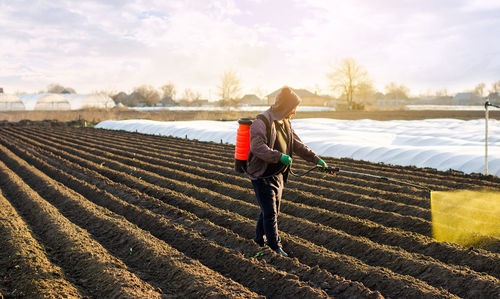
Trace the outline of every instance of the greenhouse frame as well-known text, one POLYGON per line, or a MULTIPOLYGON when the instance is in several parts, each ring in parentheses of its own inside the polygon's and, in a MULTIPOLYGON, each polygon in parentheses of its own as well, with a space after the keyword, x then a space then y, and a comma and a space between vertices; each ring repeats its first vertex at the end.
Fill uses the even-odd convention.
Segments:
POLYGON ((58 94, 23 94, 21 95, 16 95, 23 101, 26 110, 69 110, 71 107, 68 100, 62 96, 58 94))
POLYGON ((15 95, 0 93, 0 111, 29 110, 77 110, 90 108, 105 109, 114 108, 115 104, 114 100, 108 96, 100 94, 86 94, 82 95, 76 94, 21 94, 15 95))
POLYGON ((25 106, 21 99, 15 95, 9 94, 0 93, 0 111, 8 111, 25 110, 25 106))

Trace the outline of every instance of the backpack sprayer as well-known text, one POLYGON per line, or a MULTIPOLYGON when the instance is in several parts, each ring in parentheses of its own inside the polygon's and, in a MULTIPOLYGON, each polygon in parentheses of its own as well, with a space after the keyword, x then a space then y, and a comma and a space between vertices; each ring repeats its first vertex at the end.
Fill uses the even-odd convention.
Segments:
POLYGON ((249 155, 250 147, 250 126, 253 121, 247 118, 243 118, 238 120, 239 125, 237 130, 235 152, 235 171, 239 173, 243 173, 246 169, 247 160, 249 155))
MULTIPOLYGON (((237 130, 235 152, 235 171, 239 173, 245 173, 251 177, 256 179, 261 178, 267 178, 277 174, 286 169, 287 165, 283 165, 277 172, 271 175, 256 177, 250 174, 246 170, 247 162, 250 150, 250 127, 253 121, 252 119, 247 118, 243 118, 238 120, 239 125, 237 130)), ((290 169, 291 174, 297 177, 301 177, 314 170, 316 170, 336 176, 337 173, 344 173, 370 177, 383 180, 390 181, 414 187, 431 191, 429 188, 414 184, 386 177, 369 174, 358 172, 342 170, 338 167, 331 167, 333 166, 323 167, 317 165, 298 175, 290 169)), ((265 120, 266 128, 270 125, 265 120)))

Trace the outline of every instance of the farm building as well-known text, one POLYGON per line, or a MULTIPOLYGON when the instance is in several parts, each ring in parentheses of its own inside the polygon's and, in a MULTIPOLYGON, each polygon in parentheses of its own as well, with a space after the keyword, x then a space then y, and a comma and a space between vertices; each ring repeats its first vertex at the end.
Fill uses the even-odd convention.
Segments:
POLYGON ((115 107, 115 103, 113 99, 108 96, 100 94, 87 94, 83 95, 77 94, 63 94, 62 96, 69 101, 70 107, 71 105, 71 110, 77 110, 87 108, 97 108, 106 109, 115 107))
POLYGON ((70 110, 71 108, 68 100, 61 95, 57 94, 22 94, 17 96, 23 103, 26 110, 70 110))
POLYGON ((479 96, 472 92, 460 92, 462 93, 457 93, 452 99, 452 104, 455 105, 480 105, 484 104, 484 99, 480 96, 479 96))
MULTIPOLYGON (((296 89, 292 88, 292 89, 302 100, 302 101, 301 105, 306 106, 325 106, 326 102, 325 98, 324 98, 305 89, 296 89)), ((274 103, 277 95, 280 92, 281 88, 276 90, 270 94, 266 96, 268 101, 269 105, 274 103)))
POLYGON ((259 98, 259 97, 253 94, 246 94, 246 95, 242 97, 238 104, 241 105, 251 105, 249 106, 256 105, 264 105, 268 103, 264 102, 266 101, 259 98))
POLYGON ((21 110, 25 110, 25 107, 23 103, 17 96, 9 94, 0 93, 0 111, 6 111, 21 110))

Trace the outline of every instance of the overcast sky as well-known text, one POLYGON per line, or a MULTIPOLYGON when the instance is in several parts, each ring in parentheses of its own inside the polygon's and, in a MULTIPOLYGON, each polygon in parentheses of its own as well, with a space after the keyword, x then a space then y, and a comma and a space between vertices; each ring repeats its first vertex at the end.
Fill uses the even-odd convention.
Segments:
POLYGON ((402 0, 339 1, 331 0, 285 1, 281 0, 171 1, 114 0, 106 1, 14 1, 0 0, 0 86, 9 94, 18 91, 35 92, 44 89, 51 83, 58 83, 84 93, 101 90, 130 91, 137 86, 147 83, 157 87, 169 82, 175 83, 179 95, 187 87, 199 92, 206 98, 216 98, 218 84, 225 70, 234 70, 241 79, 242 93, 267 94, 284 85, 326 93, 331 93, 326 75, 342 58, 351 57, 366 68, 376 88, 382 91, 390 81, 405 85, 415 94, 446 88, 451 93, 471 89, 482 81, 490 88, 492 82, 500 80, 500 0, 443 1, 425 0, 406 1, 402 0))

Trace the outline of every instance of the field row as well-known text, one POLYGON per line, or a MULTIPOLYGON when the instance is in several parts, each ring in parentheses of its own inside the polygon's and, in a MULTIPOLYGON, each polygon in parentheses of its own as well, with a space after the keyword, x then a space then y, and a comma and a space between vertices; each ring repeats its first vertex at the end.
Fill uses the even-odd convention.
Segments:
MULTIPOLYGON (((33 269, 29 257, 17 253, 27 266, 19 263, 25 273, 33 273, 34 290, 51 291, 57 284, 60 293, 94 297, 110 294, 138 297, 164 295, 250 297, 260 296, 313 297, 461 297, 492 296, 500 294, 500 258, 493 244, 491 250, 463 248, 453 244, 436 242, 431 237, 430 201, 422 190, 387 182, 355 177, 331 177, 316 173, 307 177, 291 179, 284 194, 279 224, 285 248, 293 258, 283 258, 253 243, 255 221, 259 211, 248 179, 232 172, 232 146, 131 133, 87 129, 10 127, 0 129, 1 204, 6 207, 2 219, 14 218, 21 229, 15 229, 20 235, 1 235, 0 245, 9 241, 14 251, 26 242, 39 249, 31 250, 44 266, 35 269, 50 269, 50 280, 33 269)), ((494 186, 494 182, 479 177, 439 172, 440 177, 447 178, 443 190, 463 187, 494 186)), ((404 174, 408 180, 418 179, 428 186, 435 186, 426 170, 411 171, 407 168, 391 172, 392 166, 381 166, 381 173, 404 174)), ((328 163, 355 170, 376 173, 376 165, 363 166, 367 162, 327 159, 328 163)), ((1 288, 29 292, 29 288, 21 288, 13 275, 1 288)), ((305 170, 309 165, 299 162, 293 164, 297 172, 305 170)))

